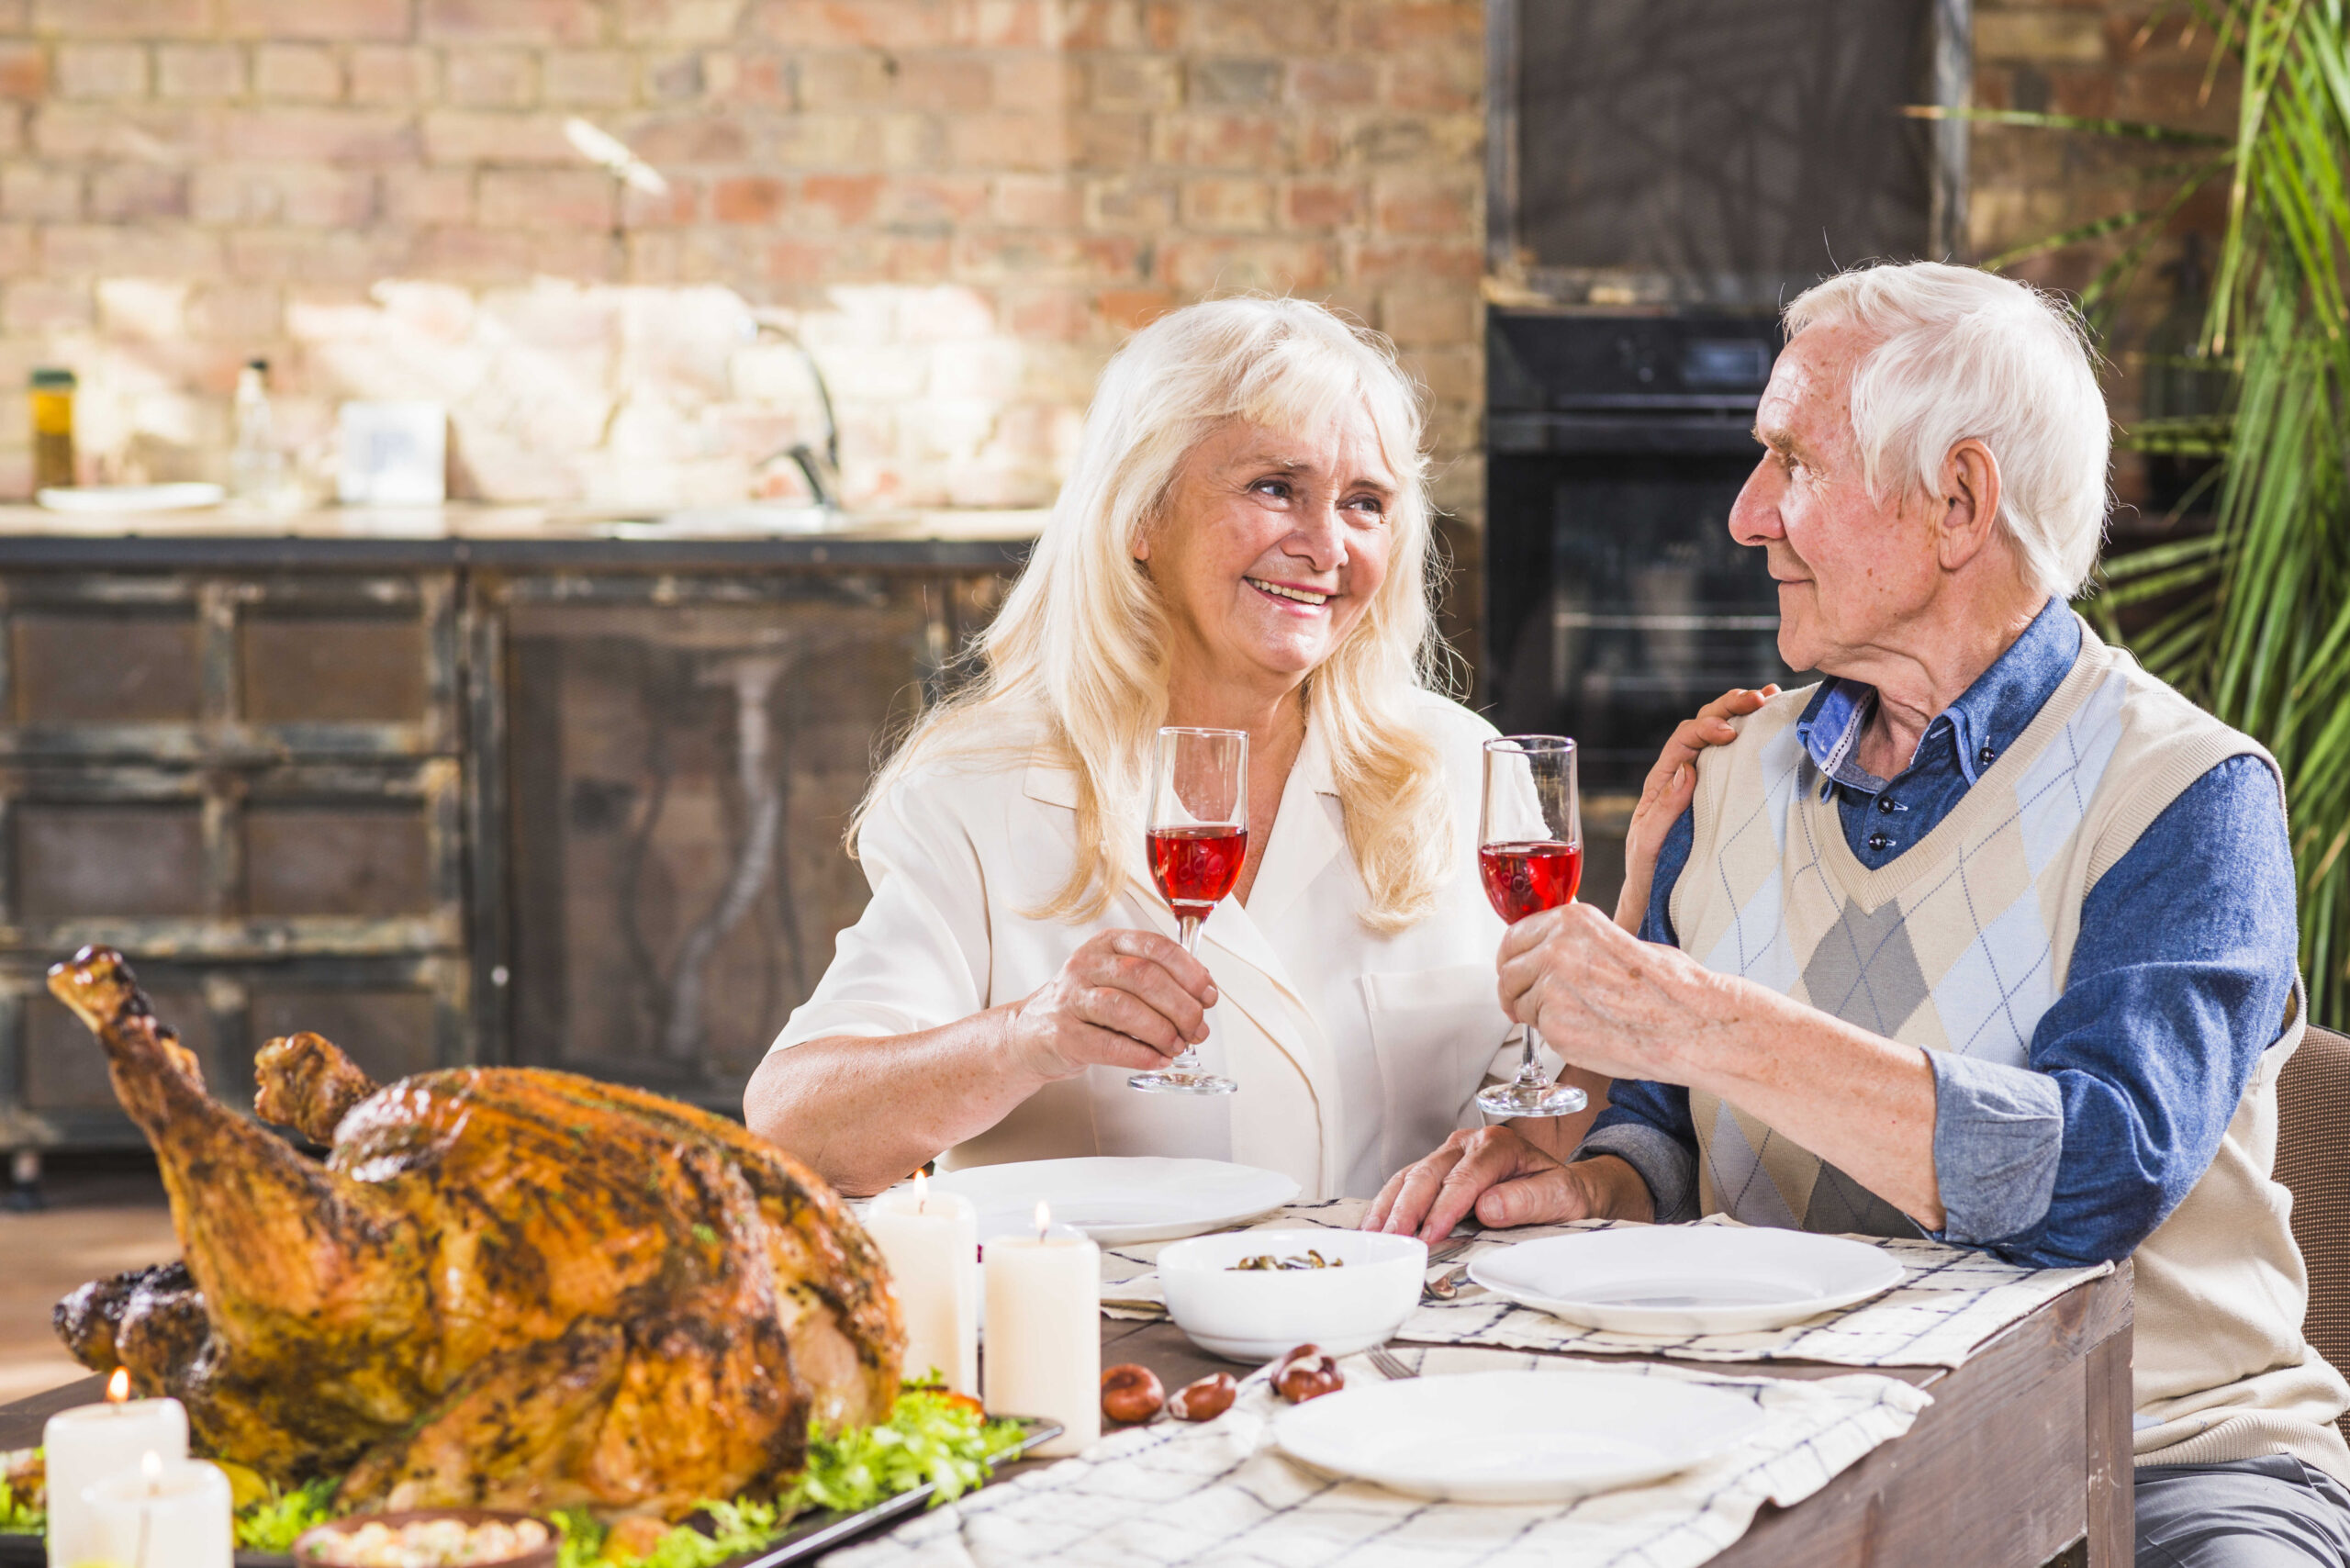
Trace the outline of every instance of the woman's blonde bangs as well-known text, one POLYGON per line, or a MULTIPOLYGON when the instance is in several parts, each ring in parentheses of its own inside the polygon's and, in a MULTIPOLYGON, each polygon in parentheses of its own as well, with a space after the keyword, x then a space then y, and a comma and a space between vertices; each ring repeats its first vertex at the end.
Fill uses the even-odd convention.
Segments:
POLYGON ((1418 393, 1382 340, 1309 301, 1243 297, 1205 302, 1164 316, 1133 336, 1104 369, 1069 478, 1035 548, 997 616, 963 657, 972 675, 960 692, 923 717, 879 771, 850 825, 851 850, 866 811, 913 767, 949 762, 1043 763, 1069 770, 1077 786, 1077 848, 1066 884, 1035 917, 1082 921, 1098 915, 1126 875, 1140 873, 1141 791, 1151 740, 1167 710, 1166 620, 1156 592, 1133 560, 1134 544, 1156 518, 1183 456, 1212 430, 1235 418, 1288 436, 1315 433, 1353 406, 1368 412, 1393 488, 1388 576, 1350 636, 1306 681, 1304 700, 1329 749, 1349 846, 1370 897, 1364 923, 1375 931, 1400 931, 1429 911, 1455 849, 1439 761, 1407 711, 1438 657, 1427 598, 1430 527, 1418 393))

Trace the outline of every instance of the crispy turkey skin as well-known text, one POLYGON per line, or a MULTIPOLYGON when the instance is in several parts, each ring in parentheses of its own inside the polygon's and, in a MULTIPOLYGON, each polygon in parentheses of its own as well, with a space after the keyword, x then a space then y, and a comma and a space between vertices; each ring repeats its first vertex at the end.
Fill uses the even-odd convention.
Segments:
POLYGON ((884 1420, 898 1389, 903 1330, 879 1252, 823 1182, 736 1124, 651 1094, 549 1070, 448 1069, 376 1087, 332 1045, 308 1033, 270 1042, 257 1058, 258 1109, 330 1148, 323 1166, 207 1094, 195 1060, 157 1019, 118 953, 90 947, 50 971, 50 984, 104 1045, 116 1093, 157 1152, 185 1262, 92 1282, 59 1304, 56 1327, 75 1356, 98 1372, 127 1365, 140 1392, 181 1397, 199 1447, 285 1483, 339 1474, 343 1505, 398 1508, 465 1505, 685 1516, 699 1499, 772 1490, 801 1468, 809 1432, 884 1420))

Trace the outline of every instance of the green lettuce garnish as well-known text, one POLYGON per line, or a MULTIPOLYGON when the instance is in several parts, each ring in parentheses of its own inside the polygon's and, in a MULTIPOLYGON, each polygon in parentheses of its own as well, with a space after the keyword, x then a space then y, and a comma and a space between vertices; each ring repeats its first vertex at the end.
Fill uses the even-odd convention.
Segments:
POLYGON ((338 1483, 331 1480, 318 1480, 284 1491, 273 1485, 269 1495, 247 1505, 234 1518, 235 1544, 247 1551, 282 1554, 290 1552, 297 1539, 310 1528, 326 1522, 335 1515, 332 1504, 338 1483))
MULTIPOLYGON (((784 1533, 797 1515, 815 1508, 856 1512, 925 1484, 935 1484, 932 1506, 953 1499, 984 1483, 995 1459, 1018 1448, 1024 1429, 1018 1422, 986 1419, 963 1400, 934 1389, 909 1386, 884 1424, 810 1439, 806 1470, 781 1496, 770 1502, 745 1497, 699 1504, 710 1529, 672 1526, 643 1555, 631 1560, 631 1568, 710 1568, 762 1548, 784 1533)), ((336 1481, 321 1480, 272 1493, 237 1511, 235 1544, 245 1551, 285 1554, 303 1532, 335 1517, 336 1481)), ((557 1568, 603 1568, 611 1531, 583 1510, 567 1510, 554 1516, 562 1531, 557 1568)), ((0 1533, 42 1533, 43 1512, 0 1486, 0 1533)))

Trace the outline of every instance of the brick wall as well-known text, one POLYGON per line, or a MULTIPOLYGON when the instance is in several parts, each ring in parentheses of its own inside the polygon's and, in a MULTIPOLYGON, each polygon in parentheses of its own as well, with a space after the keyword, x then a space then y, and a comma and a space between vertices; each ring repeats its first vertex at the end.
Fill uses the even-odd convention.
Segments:
MULTIPOLYGON (((811 430, 808 387, 794 350, 747 340, 754 311, 800 336, 833 384, 852 499, 866 503, 1014 505, 1048 500, 1102 359, 1132 327, 1179 302, 1236 288, 1290 290, 1326 298, 1395 336, 1433 396, 1449 504, 1475 508, 1483 6, 1470 0, 0 0, 0 384, 59 361, 83 372, 84 459, 110 477, 218 472, 235 366, 254 353, 274 360, 286 434, 314 475, 330 469, 332 405, 346 396, 429 396, 451 405, 461 493, 651 506, 789 486, 755 460, 811 430), (572 115, 620 137, 668 178, 666 195, 621 194, 564 138, 572 115)), ((22 419, 0 419, 0 493, 23 493, 28 468, 22 419)))
MULTIPOLYGON (((2089 118, 2143 121, 2222 133, 2232 132, 2236 106, 2233 74, 2208 75, 2210 32, 2195 25, 2188 7, 2135 0, 1976 0, 1975 102, 1980 106, 2089 118)), ((1972 255, 1981 260, 2109 216, 2159 207, 2175 187, 2177 169, 2209 158, 2215 149, 2122 140, 2037 129, 1983 125, 1972 134, 1969 222, 1972 255)), ((2116 412, 2126 422, 2139 412, 2147 346, 2177 325, 2163 322, 2178 300, 2179 264, 2191 244, 2208 264, 2225 223, 2225 185, 2215 180, 2166 220, 2119 305, 2104 346, 2116 412)), ((2046 286, 2079 291, 2128 246, 2124 235, 2073 244, 2016 263, 2013 271, 2046 286)), ((2125 504, 2143 500, 2144 476, 2137 457, 2120 454, 2115 484, 2125 504)), ((2119 539, 2158 521, 2126 504, 2114 521, 2119 539)))

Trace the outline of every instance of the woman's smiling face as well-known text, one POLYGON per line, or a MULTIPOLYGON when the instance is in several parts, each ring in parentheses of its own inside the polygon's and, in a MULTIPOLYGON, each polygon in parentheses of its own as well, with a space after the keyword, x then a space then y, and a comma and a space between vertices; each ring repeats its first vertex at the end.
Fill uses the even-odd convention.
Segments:
POLYGON ((1382 456, 1368 409, 1351 404, 1315 431, 1290 436, 1235 419, 1215 429, 1187 454, 1171 483, 1163 512, 1135 547, 1169 609, 1177 678, 1287 691, 1331 655, 1358 622, 1385 577, 1392 543, 1390 517, 1398 487, 1382 456))

